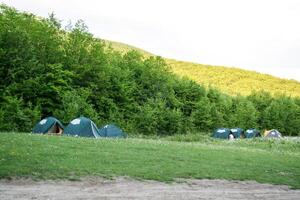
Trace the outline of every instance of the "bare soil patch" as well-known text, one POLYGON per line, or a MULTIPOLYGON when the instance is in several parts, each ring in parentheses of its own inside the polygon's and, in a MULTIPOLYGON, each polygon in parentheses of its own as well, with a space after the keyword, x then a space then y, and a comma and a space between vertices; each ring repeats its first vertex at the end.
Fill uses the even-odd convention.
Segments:
POLYGON ((35 181, 26 179, 8 180, 0 180, 0 200, 30 199, 49 200, 98 199, 185 199, 244 199, 251 200, 258 199, 269 200, 280 199, 293 200, 300 199, 300 190, 292 190, 285 186, 262 184, 252 181, 244 181, 210 180, 186 180, 183 182, 165 183, 154 181, 142 181, 122 177, 110 180, 99 178, 86 178, 80 181, 66 181, 62 180, 56 181, 35 181))

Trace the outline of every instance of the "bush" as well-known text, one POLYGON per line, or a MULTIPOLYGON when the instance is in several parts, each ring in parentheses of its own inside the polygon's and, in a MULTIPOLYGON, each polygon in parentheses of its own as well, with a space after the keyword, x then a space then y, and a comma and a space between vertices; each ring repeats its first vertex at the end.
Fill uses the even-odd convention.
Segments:
POLYGON ((9 96, 4 98, 5 101, 1 104, 0 111, 0 130, 3 131, 27 131, 27 132, 31 131, 36 122, 40 119, 40 109, 38 105, 34 107, 30 104, 26 106, 24 105, 23 100, 12 96, 9 96))
POLYGON ((62 122, 67 123, 71 121, 73 119, 82 116, 86 116, 92 119, 95 123, 99 123, 99 119, 97 113, 93 108, 91 104, 88 103, 88 98, 90 94, 90 92, 86 90, 82 89, 81 89, 77 91, 74 90, 65 92, 62 97, 62 104, 59 109, 55 110, 54 115, 62 121, 62 122))

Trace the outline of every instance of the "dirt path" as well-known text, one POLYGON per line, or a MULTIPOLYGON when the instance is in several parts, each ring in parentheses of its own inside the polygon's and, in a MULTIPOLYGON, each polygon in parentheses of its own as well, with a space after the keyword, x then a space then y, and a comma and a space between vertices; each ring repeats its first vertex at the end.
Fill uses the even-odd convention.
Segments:
POLYGON ((97 199, 231 199, 245 199, 249 200, 264 199, 280 199, 285 200, 300 199, 300 190, 291 190, 286 186, 277 186, 266 184, 259 184, 255 182, 245 182, 218 180, 189 180, 183 183, 173 183, 169 184, 153 181, 139 181, 126 178, 118 178, 115 180, 107 180, 99 178, 90 178, 80 181, 43 181, 35 182, 31 180, 11 180, 13 181, 0 180, 0 200, 31 199, 50 200, 97 199))

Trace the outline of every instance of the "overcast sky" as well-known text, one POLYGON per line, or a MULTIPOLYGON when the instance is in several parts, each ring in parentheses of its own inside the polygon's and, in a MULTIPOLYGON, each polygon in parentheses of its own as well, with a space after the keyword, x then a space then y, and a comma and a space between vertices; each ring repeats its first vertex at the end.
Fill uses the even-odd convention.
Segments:
POLYGON ((59 19, 63 20, 63 24, 67 24, 70 19, 73 23, 79 19, 84 20, 90 31, 97 37, 121 42, 136 46, 158 55, 165 57, 205 64, 231 66, 257 71, 300 81, 300 0, 146 0, 86 0, 82 1, 74 0, 0 0, 2 2, 21 10, 28 11, 38 15, 46 17, 53 11, 59 19))

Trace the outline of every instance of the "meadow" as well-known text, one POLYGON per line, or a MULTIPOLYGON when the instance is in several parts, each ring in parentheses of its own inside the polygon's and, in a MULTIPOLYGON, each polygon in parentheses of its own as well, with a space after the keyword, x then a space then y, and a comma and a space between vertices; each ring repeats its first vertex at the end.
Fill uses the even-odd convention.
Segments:
POLYGON ((47 135, 36 135, 24 133, 14 133, 2 132, 0 136, 0 178, 11 178, 54 179, 63 179, 76 180, 88 176, 99 176, 109 178, 120 176, 126 176, 138 179, 155 180, 167 182, 174 181, 184 178, 207 179, 246 180, 253 180, 261 183, 282 184, 295 188, 300 188, 300 141, 296 139, 269 140, 261 139, 229 141, 212 139, 207 136, 193 138, 194 142, 188 142, 181 136, 176 136, 152 139, 131 138, 123 139, 101 139, 77 138, 64 136, 58 137, 47 135))

